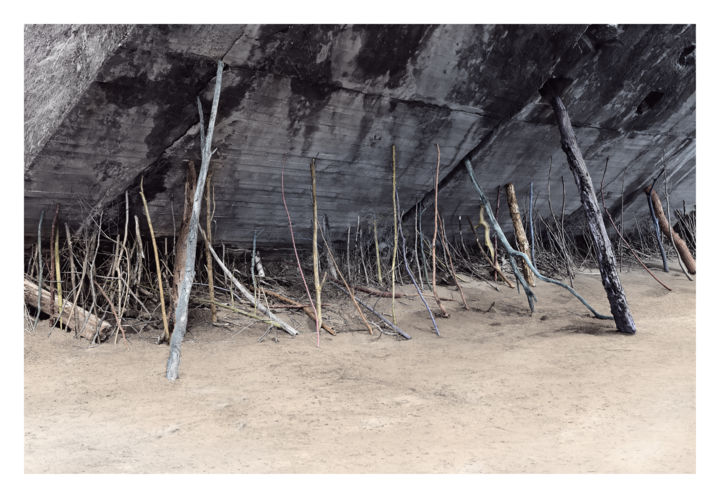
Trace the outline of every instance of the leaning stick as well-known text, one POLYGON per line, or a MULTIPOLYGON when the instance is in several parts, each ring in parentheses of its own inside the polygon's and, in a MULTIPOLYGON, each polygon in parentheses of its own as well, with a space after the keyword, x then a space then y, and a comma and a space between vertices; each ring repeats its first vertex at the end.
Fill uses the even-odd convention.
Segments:
MULTIPOLYGON (((285 302, 289 305, 295 308, 299 308, 303 310, 308 317, 314 321, 316 321, 316 317, 312 309, 308 306, 300 303, 290 298, 266 288, 262 288, 264 293, 277 299, 285 302)), ((336 331, 324 320, 320 327, 325 330, 332 335, 336 335, 336 331)))
MULTIPOLYGON (((674 236, 670 238, 672 244, 679 261, 679 265, 684 274, 688 280, 693 281, 685 267, 680 256, 680 252, 678 249, 678 245, 675 240, 674 236)), ((671 212, 670 201, 667 186, 667 175, 665 171, 663 171, 664 183, 664 191, 668 213, 668 216, 671 216, 672 210, 671 212)))
POLYGON ((652 186, 645 188, 646 196, 653 225, 657 241, 659 246, 663 264, 663 271, 667 273, 669 270, 667 260, 667 258, 664 247, 662 243, 662 240, 658 217, 650 192, 652 192, 652 186))
POLYGON ((392 180, 393 212, 393 218, 394 222, 393 226, 394 230, 394 238, 391 268, 391 289, 392 297, 391 306, 393 323, 397 325, 397 321, 395 307, 395 299, 394 295, 395 291, 395 270, 397 258, 398 244, 398 222, 397 218, 396 189, 396 171, 395 146, 393 143, 392 148, 392 180))
MULTIPOLYGON (((63 308, 63 299, 61 277, 60 265, 59 250, 59 229, 55 231, 54 251, 55 253, 55 267, 56 279, 58 298, 58 302, 60 310, 64 309, 63 308)), ((59 313, 59 324, 61 331, 63 328, 62 313, 59 313)))
MULTIPOLYGON (((494 272, 494 280, 496 283, 498 274, 497 268, 499 268, 498 261, 497 249, 498 245, 498 239, 496 233, 493 237, 494 242, 493 246, 494 248, 494 252, 492 258, 493 263, 493 267, 497 269, 494 272)), ((500 200, 500 196, 501 188, 498 184, 496 195, 495 218, 497 219, 499 216, 500 200)), ((511 285, 511 288, 514 288, 514 285, 511 285)))
POLYGON ((512 256, 521 257, 528 265, 533 272, 540 280, 558 285, 566 289, 578 299, 597 319, 613 319, 613 316, 602 315, 597 312, 573 289, 561 282, 544 276, 534 267, 526 254, 513 249, 503 232, 500 226, 489 209, 490 205, 488 200, 475 178, 471 162, 466 159, 465 165, 473 185, 480 198, 481 202, 485 205, 488 212, 489 221, 505 249, 511 257, 509 258, 514 274, 525 291, 531 311, 534 311, 534 303, 537 299, 519 270, 512 256))
MULTIPOLYGON (((514 227, 518 249, 519 250, 529 256, 532 255, 522 222, 514 187, 512 183, 505 184, 508 205, 514 227)), ((531 271, 526 264, 523 267, 523 273, 529 285, 535 286, 534 278, 531 271)))
POLYGON ((420 282, 420 287, 424 292, 424 285, 422 276, 422 272, 419 259, 418 252, 418 240, 419 236, 418 229, 418 219, 419 207, 416 203, 415 209, 414 232, 415 239, 414 240, 414 253, 415 261, 418 273, 418 278, 420 282))
MULTIPOLYGON (((209 246, 211 254, 223 272, 250 303, 267 316, 272 321, 277 323, 277 326, 292 336, 298 335, 298 331, 275 315, 265 306, 261 303, 259 299, 256 301, 250 291, 236 279, 232 272, 230 271, 211 246, 209 246)), ((197 227, 205 241, 207 237, 202 227, 197 227)))
MULTIPOLYGON (((402 229, 402 223, 400 223, 399 228, 400 235, 402 239, 402 252, 406 270, 411 279, 416 290, 427 310, 430 316, 436 335, 440 336, 439 330, 434 318, 433 313, 423 295, 421 290, 414 277, 407 259, 406 241, 402 229)), ((397 192, 395 192, 396 201, 399 210, 399 196, 397 192)))
POLYGON ((448 318, 449 315, 443 306, 437 293, 436 284, 436 250, 438 226, 438 220, 439 216, 438 211, 438 189, 439 179, 440 157, 440 152, 439 145, 436 143, 437 153, 437 158, 435 180, 434 212, 434 229, 432 243, 432 286, 433 294, 438 305, 444 318, 448 318))
POLYGON ((378 297, 384 297, 388 298, 392 297, 399 298, 407 297, 407 294, 401 293, 400 292, 392 293, 387 291, 383 291, 363 286, 359 285, 352 285, 353 289, 371 295, 378 297))
MULTIPOLYGON (((55 272, 55 254, 53 249, 53 245, 55 240, 56 227, 59 210, 59 204, 56 204, 56 208, 55 212, 51 226, 50 247, 50 274, 52 279, 53 270, 55 272)), ((50 285, 51 299, 51 315, 54 314, 55 296, 56 288, 52 286, 52 281, 50 285)))
MULTIPOLYGON (((362 306, 372 313, 379 319, 389 327, 401 336, 406 339, 411 339, 411 336, 406 333, 401 329, 388 320, 380 313, 364 302, 356 297, 357 302, 362 306)), ((347 294, 348 293, 346 289, 331 280, 330 283, 343 292, 347 294)))
MULTIPOLYGON (((67 223, 65 223, 65 227, 66 233, 67 243, 70 255, 70 261, 71 283, 74 290, 74 303, 75 303, 79 294, 80 288, 77 284, 76 275, 76 269, 74 259, 74 255, 70 233, 69 228, 67 223)), ((74 304, 70 311, 75 315, 75 319, 77 319, 74 304)), ((80 285, 83 283, 81 278, 80 285)), ((66 331, 68 326, 66 322, 66 331)))
MULTIPOLYGON (((484 213, 485 209, 484 206, 481 206, 479 214, 479 224, 484 227, 484 235, 485 245, 488 249, 491 258, 496 262, 495 250, 490 242, 490 228, 487 222, 484 217, 484 213)), ((469 217, 467 222, 470 222, 469 217)), ((495 266, 495 263, 492 264, 495 266)))
POLYGON ((380 257, 378 240, 377 231, 377 226, 375 216, 373 216, 373 229, 374 235, 375 251, 377 267, 378 279, 378 283, 382 286, 382 277, 381 262, 380 257))
POLYGON ((362 310, 358 304, 353 292, 343 275, 338 264, 335 259, 331 249, 323 233, 321 233, 327 252, 332 264, 334 265, 337 274, 340 278, 343 284, 346 288, 349 296, 354 305, 358 312, 364 324, 367 328, 370 335, 373 335, 372 327, 368 322, 362 310))
MULTIPOLYGON (((294 236, 294 232, 292 227, 292 223, 288 207, 286 202, 284 190, 284 163, 281 172, 281 195, 286 213, 287 214, 291 239, 299 270, 310 304, 316 318, 317 312, 310 293, 302 268, 296 246, 294 236)), ((232 277, 232 273, 228 276, 232 277)))
POLYGON ((658 195, 652 186, 647 186, 645 190, 652 212, 657 218, 655 222, 656 230, 661 230, 669 238, 674 241, 682 260, 690 274, 696 274, 696 266, 695 261, 685 242, 671 227, 663 211, 662 204, 658 195))
MULTIPOLYGON (((109 304, 112 312, 117 322, 117 325, 120 331, 122 332, 123 340, 127 341, 124 330, 122 326, 121 321, 111 300, 97 281, 92 282, 95 284, 105 299, 109 304)), ((116 336, 115 342, 117 342, 117 334, 116 336)))
POLYGON ((669 291, 673 290, 660 280, 642 261, 631 245, 627 242, 622 233, 615 223, 611 214, 607 208, 605 203, 604 190, 604 182, 605 172, 607 169, 607 160, 606 163, 605 170, 603 174, 603 179, 601 180, 600 193, 601 202, 604 210, 611 224, 617 233, 620 239, 631 252, 640 265, 662 286, 669 291))
POLYGON ((535 259, 535 237, 534 233, 533 212, 533 182, 530 182, 529 201, 529 212, 528 216, 529 222, 530 240, 531 244, 531 259, 534 265, 536 264, 535 259))
POLYGON ((41 212, 38 225, 37 259, 38 263, 38 282, 37 305, 37 313, 34 322, 33 326, 33 330, 35 330, 41 313, 42 283, 43 272, 42 269, 43 268, 42 259, 41 232, 43 219, 45 210, 43 209, 41 212))
POLYGON ((463 290, 457 278, 452 259, 452 256, 448 247, 445 230, 444 221, 440 218, 441 241, 445 255, 449 264, 449 268, 454 281, 460 293, 463 304, 465 309, 469 311, 469 307, 465 298, 463 290))
POLYGON ((313 226, 312 239, 313 271, 314 283, 316 299, 315 304, 316 314, 316 323, 317 345, 319 347, 320 333, 320 326, 322 322, 322 287, 320 282, 319 267, 319 256, 317 244, 318 223, 317 206, 316 185, 315 162, 313 157, 310 166, 312 189, 313 226))
POLYGON ((207 178, 205 194, 206 208, 206 229, 207 237, 205 254, 206 258, 206 266, 208 277, 208 284, 211 313, 211 319, 212 323, 217 323, 217 312, 215 303, 214 282, 212 259, 208 248, 212 243, 212 219, 213 213, 210 204, 210 192, 212 181, 212 170, 209 170, 207 178))
POLYGON ((158 286, 164 330, 164 337, 166 341, 170 336, 168 322, 165 306, 164 294, 162 280, 162 275, 156 240, 150 215, 146 199, 144 194, 143 185, 144 178, 141 176, 140 189, 140 194, 143 204, 149 228, 150 236, 152 242, 156 268, 158 286))
POLYGON ((636 329, 616 266, 616 261, 597 201, 597 197, 567 111, 560 96, 563 81, 553 78, 546 83, 541 90, 541 94, 549 100, 557 121, 561 139, 561 145, 574 178, 586 217, 602 282, 617 329, 623 333, 634 334, 636 329))
POLYGON ((216 74, 214 91, 207 131, 206 132, 203 123, 203 111, 199 96, 197 100, 200 125, 201 157, 201 166, 194 193, 186 247, 186 254, 183 263, 183 276, 175 308, 174 328, 170 340, 170 351, 167 363, 166 376, 168 380, 173 381, 177 379, 180 360, 182 341, 187 330, 189 300, 195 274, 195 264, 197 240, 197 232, 199 228, 199 219, 202 202, 202 198, 211 158, 214 152, 211 148, 214 129, 222 83, 223 61, 219 60, 216 74))
POLYGON ((504 282, 511 288, 515 288, 515 285, 505 276, 497 262, 497 252, 495 252, 495 256, 494 260, 489 257, 483 248, 481 242, 480 244, 479 236, 476 229, 472 223, 469 218, 466 218, 471 229, 474 235, 477 245, 483 255, 488 262, 493 268, 496 276, 499 275, 504 282))

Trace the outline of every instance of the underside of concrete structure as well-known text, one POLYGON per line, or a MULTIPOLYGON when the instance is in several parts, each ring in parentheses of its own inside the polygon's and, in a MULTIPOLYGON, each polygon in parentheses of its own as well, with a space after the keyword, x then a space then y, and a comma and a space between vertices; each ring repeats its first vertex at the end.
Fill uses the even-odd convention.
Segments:
POLYGON ((316 157, 319 213, 327 215, 333 239, 342 239, 348 227, 375 216, 380 221, 392 218, 391 145, 396 146, 399 196, 405 213, 432 194, 438 145, 440 149, 440 208, 450 232, 457 231, 457 216, 477 216, 479 204, 461 160, 471 157, 480 185, 489 193, 512 181, 523 206, 533 181, 538 213, 548 211, 548 198, 559 208, 565 179, 568 215, 582 213, 551 108, 537 92, 552 76, 567 81, 563 98, 597 190, 607 161, 605 189, 609 209, 616 213, 623 201, 626 216, 648 214, 642 190, 664 166, 672 204, 695 203, 695 27, 691 25, 297 25, 28 25, 25 29, 25 242, 34 241, 41 211, 52 212, 59 203, 63 220, 75 231, 103 211, 106 220, 124 213, 124 193, 128 191, 132 212, 143 215, 138 190, 142 178, 157 236, 169 235, 179 229, 188 159, 199 165, 198 96, 208 114, 218 59, 226 63, 213 145, 217 150, 212 163, 215 206, 215 241, 247 246, 260 229, 259 246, 287 248, 291 240, 280 193, 280 173, 284 166, 286 198, 295 223, 298 244, 308 245, 311 231, 310 160, 316 157))

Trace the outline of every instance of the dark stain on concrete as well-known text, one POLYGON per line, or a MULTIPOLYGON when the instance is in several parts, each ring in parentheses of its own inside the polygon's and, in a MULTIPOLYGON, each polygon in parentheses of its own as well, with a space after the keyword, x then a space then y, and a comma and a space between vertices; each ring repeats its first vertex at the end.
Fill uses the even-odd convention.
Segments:
POLYGON ((435 30, 438 26, 422 25, 359 25, 352 28, 362 37, 362 46, 356 58, 357 68, 353 76, 359 79, 374 79, 388 75, 387 87, 393 89, 400 86, 409 66, 416 58, 430 34, 435 30))
POLYGON ((474 40, 457 52, 457 67, 467 72, 467 78, 456 83, 448 96, 461 104, 482 107, 484 112, 496 116, 507 116, 517 113, 537 91, 548 77, 548 73, 558 54, 562 54, 573 45, 579 34, 584 28, 580 26, 553 26, 499 25, 494 27, 489 37, 482 31, 478 30, 474 40), (489 48, 487 42, 492 44, 489 48))
MULTIPOLYGON (((179 132, 186 130, 197 118, 196 98, 208 85, 213 78, 217 68, 216 61, 192 55, 169 52, 164 54, 165 60, 159 63, 167 65, 167 70, 151 79, 145 70, 135 74, 119 76, 109 81, 99 81, 95 84, 104 94, 105 100, 123 110, 127 110, 147 105, 157 106, 157 111, 153 116, 154 125, 145 138, 147 149, 146 158, 155 158, 177 138, 179 132)), ((116 54, 114 63, 119 64, 119 58, 133 59, 140 54, 135 54, 136 48, 128 48, 128 53, 116 54)))

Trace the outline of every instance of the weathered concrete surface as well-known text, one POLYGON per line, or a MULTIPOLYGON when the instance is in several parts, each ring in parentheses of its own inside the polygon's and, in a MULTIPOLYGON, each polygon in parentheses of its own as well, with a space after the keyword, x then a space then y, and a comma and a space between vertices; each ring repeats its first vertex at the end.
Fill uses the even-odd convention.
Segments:
POLYGON ((108 55, 113 53, 132 30, 134 26, 122 25, 26 25, 24 32, 25 43, 24 66, 25 110, 25 163, 26 169, 52 134, 61 123, 66 114, 75 104, 93 80, 98 70, 108 55))
MULTIPOLYGON (((664 151, 673 202, 695 202, 695 31, 693 26, 395 26, 297 25, 231 26, 137 26, 106 61, 25 169, 25 237, 32 241, 40 211, 61 202, 63 218, 78 227, 91 212, 119 213, 116 203, 127 188, 138 213, 137 187, 143 174, 156 232, 170 234, 181 215, 185 159, 198 159, 196 95, 200 95, 207 111, 218 57, 227 63, 215 136, 216 241, 250 242, 254 228, 263 229, 260 244, 284 246, 290 241, 280 195, 280 170, 284 163, 287 199, 300 243, 309 242, 311 210, 309 160, 317 156, 319 211, 327 213, 336 238, 359 217, 391 218, 390 145, 398 146, 399 195, 406 211, 432 188, 436 142, 441 148, 441 178, 450 175, 463 157, 494 129, 496 138, 473 157, 479 180, 488 193, 511 180, 516 186, 520 202, 525 202, 530 180, 535 182, 538 212, 547 211, 548 163, 554 158, 550 189, 553 206, 561 206, 560 174, 566 176, 569 212, 580 206, 564 160, 550 107, 540 101, 538 90, 551 75, 572 79, 563 97, 596 186, 608 156, 607 193, 610 203, 617 206, 623 171, 625 175, 626 209, 650 176, 659 169, 664 151)), ((440 205, 446 219, 459 215, 477 215, 478 205, 465 175, 459 174, 441 193, 440 205)), ((26 33, 26 60, 33 58, 27 47, 34 43, 26 33)), ((640 202, 628 209, 642 210, 640 202)))

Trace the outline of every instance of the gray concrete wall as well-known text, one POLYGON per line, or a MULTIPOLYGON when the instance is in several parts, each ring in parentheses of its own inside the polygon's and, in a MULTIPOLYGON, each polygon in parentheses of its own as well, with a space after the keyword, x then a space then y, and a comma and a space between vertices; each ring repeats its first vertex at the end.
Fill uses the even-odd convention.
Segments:
MULTIPOLYGON (((478 178, 489 193, 508 181, 514 182, 522 202, 533 180, 540 212, 547 211, 549 161, 554 160, 549 189, 554 207, 561 204, 560 176, 565 176, 569 212, 579 205, 549 106, 541 102, 538 90, 551 75, 572 79, 564 97, 593 177, 598 184, 608 156, 607 193, 611 206, 619 205, 620 184, 625 177, 626 208, 643 214, 643 203, 634 202, 639 190, 666 160, 673 203, 695 203, 695 31, 693 26, 359 26, 343 25, 321 26, 138 26, 107 56, 91 82, 74 98, 65 98, 71 107, 25 166, 25 238, 33 240, 40 211, 61 202, 63 218, 75 226, 102 210, 115 217, 124 191, 130 190, 134 210, 141 214, 137 190, 142 175, 157 233, 170 234, 181 213, 185 161, 200 158, 195 97, 200 95, 208 112, 218 57, 226 62, 215 141, 216 240, 247 245, 255 229, 262 229, 261 245, 283 247, 290 243, 280 192, 280 170, 285 165, 286 196, 301 245, 310 239, 309 161, 317 157, 319 211, 328 214, 335 238, 342 238, 347 225, 375 215, 382 220, 391 218, 391 144, 396 144, 401 202, 407 211, 432 188, 436 142, 441 148, 441 178, 453 178, 442 191, 439 203, 451 230, 458 225, 450 220, 460 215, 477 216, 478 203, 465 174, 457 170, 460 160, 495 129, 496 139, 473 154, 478 178)), ((26 36, 26 62, 32 66, 34 52, 32 37, 26 36)), ((26 109, 34 103, 43 93, 26 96, 26 109)), ((36 137, 35 121, 26 124, 26 132, 36 137)))

